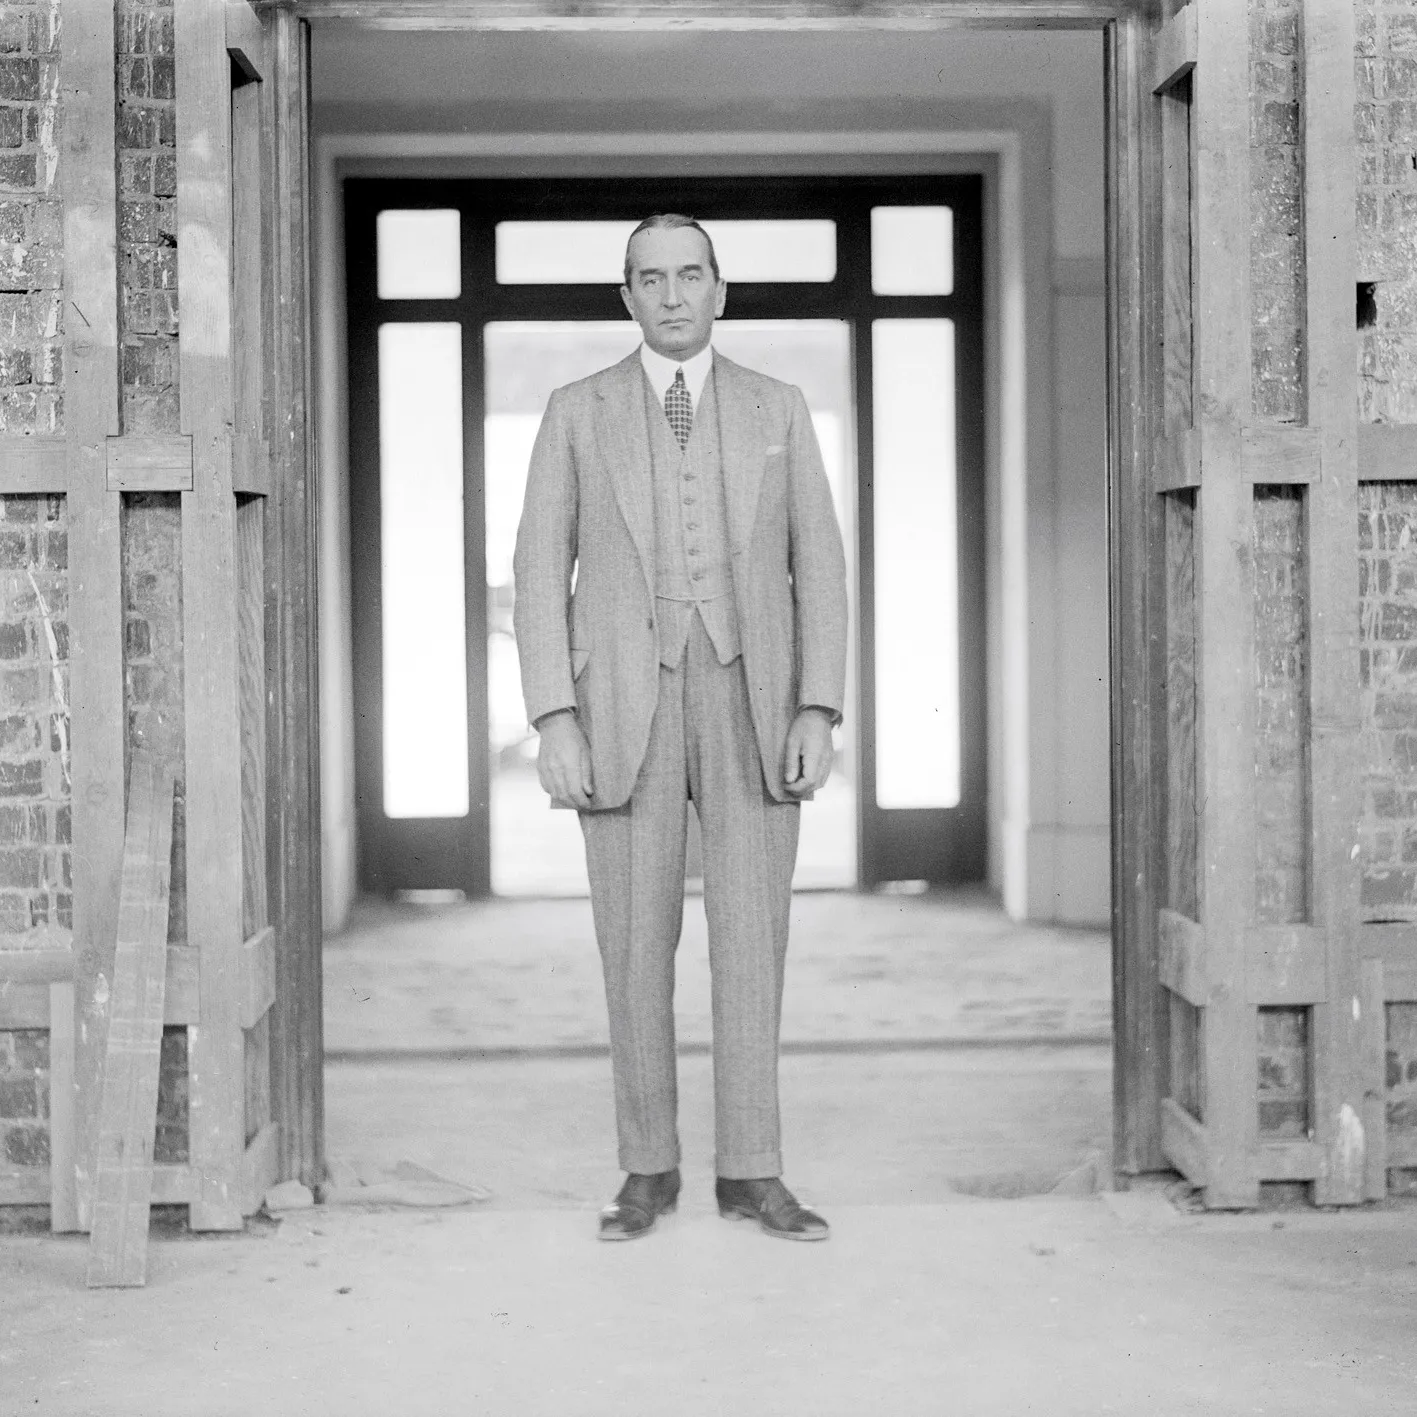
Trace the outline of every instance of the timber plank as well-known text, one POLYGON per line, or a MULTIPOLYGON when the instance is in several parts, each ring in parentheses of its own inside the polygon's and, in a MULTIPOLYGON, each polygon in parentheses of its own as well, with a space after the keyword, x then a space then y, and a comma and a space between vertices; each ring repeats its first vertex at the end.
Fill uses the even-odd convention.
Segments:
POLYGON ((240 753, 242 912, 242 936, 249 937, 266 925, 268 919, 266 829, 266 676, 264 594, 264 498, 247 498, 238 506, 236 517, 238 615, 238 685, 241 747, 240 753))
POLYGON ((1243 5, 1196 5, 1197 45, 1193 87, 1192 242, 1195 406, 1201 413, 1206 466, 1196 508, 1198 552, 1197 700, 1199 707, 1200 921, 1206 932, 1210 998, 1204 1017, 1202 1049, 1206 1106, 1206 1206, 1234 1209, 1256 1205, 1259 1195, 1251 1161, 1257 1145, 1256 1013, 1246 997, 1245 931, 1253 910, 1255 847, 1255 737, 1253 592, 1247 562, 1235 549, 1252 545, 1253 494, 1243 480, 1243 429, 1251 414, 1251 354, 1248 16, 1243 5))
POLYGON ((247 0, 226 0, 225 19, 226 46, 229 54, 247 82, 260 81, 264 75, 264 61, 265 41, 260 18, 247 0))
POLYGON ((72 949, 49 946, 41 948, 0 950, 0 981, 15 983, 49 983, 72 979, 74 970, 72 949))
POLYGON ((128 815, 106 1053, 103 1071, 87 1282, 90 1287, 131 1287, 145 1283, 147 1246, 166 971, 174 781, 171 765, 157 763, 148 753, 135 752, 131 760, 128 815))
POLYGON ((1362 810, 1358 727, 1358 621, 1352 610, 1358 562, 1357 367, 1354 355, 1353 273, 1356 265, 1356 159, 1354 125, 1354 7, 1325 0, 1305 0, 1303 17, 1304 197, 1307 308, 1304 366, 1309 422, 1318 430, 1323 474, 1309 492, 1310 723, 1323 727, 1311 736, 1312 918, 1327 940, 1327 1001, 1313 1011, 1313 1109, 1316 1140, 1327 1151, 1327 1164, 1314 1189, 1318 1204, 1359 1204, 1365 1197, 1365 1095, 1367 1080, 1358 938, 1361 880, 1357 825, 1362 810))
MULTIPOLYGON (((49 1168, 34 1167, 21 1172, 0 1177, 0 1206, 52 1204, 52 1180, 49 1168)), ((54 1229, 58 1230, 60 1226, 54 1225, 54 1229)))
POLYGON ((1321 1176, 1326 1159, 1322 1148, 1308 1141, 1281 1141, 1261 1144, 1256 1150, 1254 1170, 1256 1181, 1314 1181, 1321 1176))
POLYGON ((275 935, 272 927, 266 925, 243 943, 242 968, 243 979, 241 1025, 244 1030, 251 1030, 266 1014, 276 1000, 276 966, 274 946, 275 935))
POLYGON ((1167 1156, 1178 1171, 1195 1186, 1210 1188, 1210 1176, 1207 1129, 1171 1097, 1162 1100, 1161 1112, 1162 1145, 1167 1156))
POLYGON ((1152 93, 1161 94, 1191 72, 1195 68, 1197 48, 1196 6, 1188 3, 1162 25, 1156 36, 1152 84, 1152 93))
POLYGON ((266 1192, 277 1180, 279 1172, 279 1150, 278 1129, 274 1123, 266 1123, 247 1145, 243 1158, 242 1213, 248 1216, 260 1209, 266 1192))
POLYGON ((66 440, 62 437, 29 435, 0 437, 0 495, 62 494, 68 491, 68 454, 66 440))
POLYGON ((1323 932, 1315 927, 1302 925, 1265 925, 1251 927, 1246 933, 1247 999, 1253 1005, 1311 1005, 1327 1000, 1326 941, 1323 932))
POLYGON ((1168 908, 1162 908, 1158 918, 1159 954, 1159 977, 1162 984, 1194 1007, 1204 1007, 1209 1001, 1210 983, 1207 956, 1206 932, 1200 924, 1168 908))
POLYGON ((231 67, 226 47, 225 0, 184 0, 175 10, 177 117, 177 181, 178 267, 182 306, 179 346, 181 427, 193 440, 193 487, 182 495, 182 534, 188 929, 201 950, 201 1027, 192 1033, 189 1054, 191 1159, 200 1189, 190 1208, 193 1229, 240 1229, 239 1195, 244 1138, 243 1097, 244 1055, 239 1023, 241 919, 241 806, 237 647, 236 507, 232 479, 231 176, 231 67))
POLYGON ((1358 477, 1363 481, 1417 481, 1417 425, 1359 423, 1357 427, 1358 477))
POLYGON ((107 1024, 106 1003, 118 909, 124 821, 125 721, 123 698, 123 608, 118 494, 106 487, 106 439, 119 430, 117 223, 115 136, 114 7, 96 4, 66 7, 60 75, 64 103, 59 174, 64 193, 64 307, 83 316, 64 319, 65 405, 69 533, 72 854, 76 1016, 83 1022, 76 1032, 78 1225, 86 1224, 87 1200, 93 1177, 94 1126, 107 1024))
POLYGON ((1187 428, 1158 439, 1154 490, 1160 494, 1198 487, 1201 480, 1201 440, 1198 430, 1187 428))
POLYGON ((1319 430, 1313 428, 1249 427, 1242 433, 1242 449, 1244 477, 1248 483, 1265 485, 1317 482, 1321 471, 1321 442, 1319 430))
MULTIPOLYGON (((1159 157, 1161 165, 1160 239, 1158 276, 1161 288, 1160 332, 1162 339, 1161 381, 1162 433, 1173 437, 1193 427, 1195 358, 1193 310, 1195 305, 1193 203, 1194 167, 1191 84, 1188 78, 1159 99, 1159 157)), ((1199 459, 1187 457, 1184 466, 1198 468, 1199 459)))
POLYGON ((178 434, 112 436, 107 441, 107 487, 116 492, 185 491, 192 487, 192 449, 190 436, 178 434))
POLYGON ((270 462, 271 456, 269 445, 264 441, 240 434, 234 441, 233 454, 233 490, 237 493, 268 497, 271 492, 270 462))
POLYGON ((1167 877, 1163 810, 1166 775, 1165 636, 1153 630, 1165 624, 1165 503, 1148 491, 1158 392, 1154 355, 1159 308, 1150 289, 1158 266, 1159 140, 1156 107, 1147 88, 1149 50, 1146 22, 1133 15, 1108 28, 1104 36, 1104 78, 1110 127, 1107 151, 1109 203, 1106 284, 1110 368, 1116 371, 1116 397, 1109 401, 1109 494, 1115 514, 1109 518, 1112 682, 1112 851, 1114 1047, 1114 1164, 1120 1172, 1137 1174, 1166 1168, 1160 1134, 1160 1100, 1166 1091, 1170 1004, 1158 977, 1157 910, 1167 877))
POLYGON ((1366 1139, 1365 1197, 1369 1200, 1385 1199, 1387 1184, 1387 1147, 1386 1096, 1387 1032, 1384 970, 1381 960, 1363 959, 1360 965, 1362 1025, 1364 1033, 1365 1051, 1364 1068, 1370 1083, 1366 1090, 1363 1121, 1366 1139))
POLYGON ((324 1179, 324 1118, 322 940, 320 849, 318 677, 318 501, 310 410, 309 146, 309 29, 293 12, 283 9, 270 16, 269 79, 263 87, 271 107, 271 172, 262 180, 271 214, 271 367, 268 390, 271 412, 272 494, 266 517, 268 721, 268 892, 271 921, 276 926, 277 998, 269 1017, 272 1069, 272 1111, 281 1131, 281 1176, 296 1178, 313 1187, 324 1179))
POLYGON ((75 1041, 74 983, 71 978, 50 982, 49 1064, 50 1174, 51 1228, 58 1232, 70 1232, 78 1227, 78 1208, 76 1184, 75 1069, 75 1041))

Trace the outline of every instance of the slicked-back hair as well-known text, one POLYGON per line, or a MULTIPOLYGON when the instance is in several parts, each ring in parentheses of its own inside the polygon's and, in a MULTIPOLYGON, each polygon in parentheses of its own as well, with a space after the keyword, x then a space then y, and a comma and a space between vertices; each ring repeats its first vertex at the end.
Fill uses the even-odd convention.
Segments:
POLYGON ((631 249, 634 238, 644 231, 655 229, 677 229, 688 228, 699 232, 707 246, 709 262, 715 281, 720 281, 721 277, 712 240, 706 230, 691 216, 678 213, 663 213, 649 216, 640 222, 627 240, 624 264, 624 285, 629 288, 632 278, 631 249))

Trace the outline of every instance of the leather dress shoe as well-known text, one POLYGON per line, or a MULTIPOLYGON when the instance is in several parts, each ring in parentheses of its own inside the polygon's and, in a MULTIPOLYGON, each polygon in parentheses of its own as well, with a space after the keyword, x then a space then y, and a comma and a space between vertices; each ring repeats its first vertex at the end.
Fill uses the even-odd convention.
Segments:
POLYGON ((775 1237, 799 1241, 815 1241, 828 1239, 830 1232, 827 1222, 813 1210, 800 1204, 779 1178, 749 1179, 727 1179, 719 1177, 716 1181, 716 1194, 720 1215, 730 1220, 743 1219, 756 1220, 764 1232, 775 1237))
POLYGON ((677 1168, 666 1172, 653 1174, 630 1173, 613 1202, 602 1209, 599 1222, 599 1239, 606 1241, 621 1241, 634 1239, 647 1234, 653 1229, 659 1216, 675 1211, 680 1188, 680 1173, 677 1168))

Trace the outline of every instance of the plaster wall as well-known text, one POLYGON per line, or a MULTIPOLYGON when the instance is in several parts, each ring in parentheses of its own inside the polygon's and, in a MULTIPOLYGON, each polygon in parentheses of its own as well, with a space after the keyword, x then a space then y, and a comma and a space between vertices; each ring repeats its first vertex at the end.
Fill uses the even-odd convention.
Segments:
MULTIPOLYGON (((796 133, 821 163, 867 134, 875 152, 889 152, 891 134, 939 133, 941 153, 962 132, 961 150, 982 152, 980 131, 1004 135, 1018 162, 1018 218, 1027 248, 1013 292, 1000 272, 998 314, 1006 324, 1010 298, 1036 347, 1015 350, 1019 403, 994 432, 991 464, 1014 457, 1027 471, 1015 499, 997 475, 990 496, 990 879, 1015 917, 1082 923, 1105 922, 1108 908, 1104 316, 1101 40, 1096 34, 585 34, 379 35, 317 26, 314 39, 315 128, 321 167, 315 218, 319 235, 323 486, 321 644, 325 913, 331 930, 344 921, 355 888, 347 518, 335 153, 377 153, 373 171, 433 171, 484 146, 502 153, 501 172, 586 171, 676 170, 674 134, 684 134, 685 163, 704 163, 706 133, 737 133, 744 152, 765 139, 740 170, 768 170, 796 133)), ((995 328, 995 393, 1007 392, 1011 356, 995 328)))

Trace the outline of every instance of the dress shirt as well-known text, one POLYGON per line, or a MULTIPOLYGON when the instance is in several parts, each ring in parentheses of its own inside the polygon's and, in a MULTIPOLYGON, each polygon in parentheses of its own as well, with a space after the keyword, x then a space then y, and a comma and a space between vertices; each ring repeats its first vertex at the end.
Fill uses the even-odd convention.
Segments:
POLYGON ((674 381, 676 371, 682 368, 685 382, 691 397, 694 410, 698 409, 704 385, 712 368, 713 350, 710 344, 688 360, 680 361, 667 358, 642 343, 639 350, 642 365, 662 408, 667 391, 674 381))

